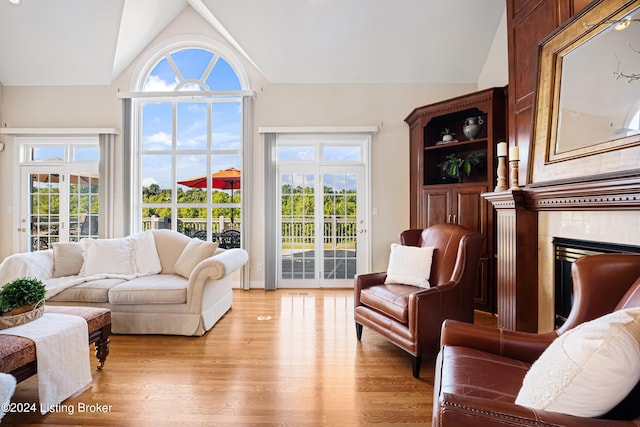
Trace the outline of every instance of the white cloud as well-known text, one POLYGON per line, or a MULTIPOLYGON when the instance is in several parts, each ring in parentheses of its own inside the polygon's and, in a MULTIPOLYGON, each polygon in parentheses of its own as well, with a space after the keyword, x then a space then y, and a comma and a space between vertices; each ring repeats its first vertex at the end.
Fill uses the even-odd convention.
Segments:
POLYGON ((155 92, 160 92, 171 91, 175 90, 175 89, 178 84, 178 80, 179 79, 175 78, 174 82, 167 82, 163 80, 158 76, 154 75, 150 75, 147 80, 145 84, 144 91, 155 92))
POLYGON ((158 183, 154 178, 148 177, 142 180, 143 187, 148 187, 153 184, 158 184, 158 183))
POLYGON ((171 134, 164 132, 158 132, 144 137, 143 145, 144 149, 164 149, 167 147, 171 147, 172 139, 171 134))

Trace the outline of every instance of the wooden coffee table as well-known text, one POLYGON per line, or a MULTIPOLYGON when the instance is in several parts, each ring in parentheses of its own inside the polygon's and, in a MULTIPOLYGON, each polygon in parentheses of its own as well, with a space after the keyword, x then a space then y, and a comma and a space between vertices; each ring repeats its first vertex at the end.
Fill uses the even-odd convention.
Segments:
MULTIPOLYGON (((14 376, 19 383, 37 373, 36 346, 32 340, 24 337, 6 334, 1 334, 0 339, 0 372, 8 373, 14 376)), ((109 337, 111 333, 111 311, 108 309, 88 307, 64 306, 53 306, 45 305, 45 313, 55 313, 81 316, 87 321, 88 329, 88 342, 95 345, 95 355, 99 362, 97 369, 102 369, 109 353, 109 337)))

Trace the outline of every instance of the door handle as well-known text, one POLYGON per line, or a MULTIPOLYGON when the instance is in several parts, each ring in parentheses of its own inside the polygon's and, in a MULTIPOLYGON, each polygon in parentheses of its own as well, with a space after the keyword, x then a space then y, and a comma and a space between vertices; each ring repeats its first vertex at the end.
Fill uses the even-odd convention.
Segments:
POLYGON ((366 233, 366 229, 361 229, 356 232, 360 234, 366 233))
POLYGON ((449 214, 447 219, 447 223, 450 223, 451 221, 451 216, 452 218, 451 214, 449 214))
POLYGON ((457 225, 457 215, 453 215, 453 223, 456 223, 457 225))

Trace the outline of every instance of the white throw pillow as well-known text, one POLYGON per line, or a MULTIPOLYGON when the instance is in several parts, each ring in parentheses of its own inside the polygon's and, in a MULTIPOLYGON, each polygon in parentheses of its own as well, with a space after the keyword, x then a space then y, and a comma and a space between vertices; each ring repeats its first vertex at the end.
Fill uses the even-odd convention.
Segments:
POLYGON ((52 243, 54 263, 53 276, 54 278, 79 275, 84 262, 82 248, 79 242, 57 242, 52 243))
POLYGON ((391 250, 385 283, 394 283, 411 285, 426 288, 430 287, 429 281, 434 247, 424 247, 406 246, 395 243, 391 245, 391 250))
POLYGON ((135 264, 132 256, 133 246, 133 240, 129 238, 103 239, 91 239, 87 238, 81 240, 81 244, 83 251, 84 264, 80 273, 81 276, 88 276, 96 274, 125 274, 127 275, 135 273, 135 264))
POLYGON ((162 267, 158 253, 156 248, 154 236, 152 231, 148 230, 131 236, 134 244, 133 248, 136 271, 137 273, 144 276, 157 274, 162 271, 162 267))
POLYGON ((613 408, 627 396, 640 379, 640 308, 631 308, 614 312, 578 326, 566 332, 557 338, 531 367, 524 379, 515 403, 530 408, 584 417, 599 417, 613 408))
POLYGON ((12 407, 9 406, 10 402, 15 390, 16 384, 16 378, 12 375, 4 373, 0 373, 0 419, 2 419, 5 414, 12 407))
POLYGON ((175 269, 176 273, 188 279, 195 266, 205 259, 213 256, 218 246, 218 243, 207 242, 193 237, 190 242, 185 247, 175 264, 175 269))

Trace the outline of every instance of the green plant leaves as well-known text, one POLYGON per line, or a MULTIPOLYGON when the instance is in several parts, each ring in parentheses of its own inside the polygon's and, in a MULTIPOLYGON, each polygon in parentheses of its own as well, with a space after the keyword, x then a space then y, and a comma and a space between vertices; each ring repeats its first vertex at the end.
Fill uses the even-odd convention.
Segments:
POLYGON ((449 176, 461 180, 465 176, 470 176, 473 166, 481 165, 486 157, 486 153, 478 152, 476 153, 471 153, 464 159, 453 153, 446 156, 444 162, 440 165, 444 173, 449 176))
POLYGON ((9 311, 15 308, 28 305, 33 305, 39 302, 45 298, 46 292, 45 286, 39 279, 26 277, 19 278, 5 284, 0 290, 0 310, 3 312, 9 311))

